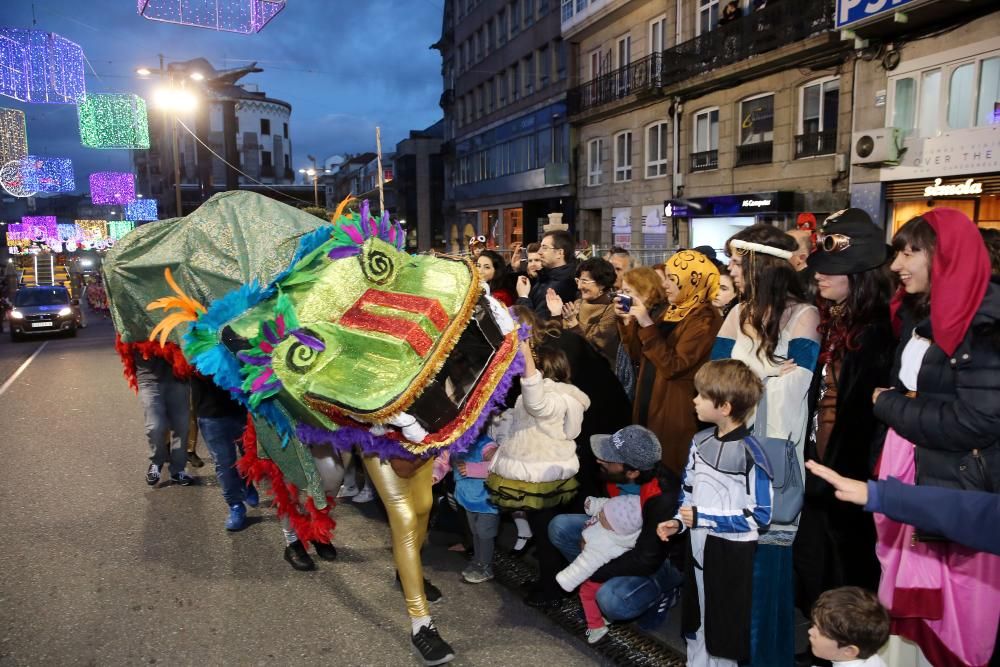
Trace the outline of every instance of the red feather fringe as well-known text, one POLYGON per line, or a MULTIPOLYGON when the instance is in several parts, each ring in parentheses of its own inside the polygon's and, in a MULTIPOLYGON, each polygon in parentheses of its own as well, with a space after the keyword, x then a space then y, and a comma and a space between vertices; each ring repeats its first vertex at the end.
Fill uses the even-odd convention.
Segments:
POLYGON ((264 480, 268 481, 271 489, 275 506, 280 517, 288 517, 291 526, 302 542, 313 542, 330 543, 336 523, 329 515, 335 503, 333 497, 327 496, 328 507, 321 510, 317 508, 312 497, 307 498, 304 508, 298 501, 299 491, 295 485, 286 481, 279 467, 271 460, 258 458, 256 432, 252 417, 248 415, 247 424, 242 440, 244 455, 237 463, 237 469, 242 475, 258 485, 264 480))
POLYGON ((171 364, 175 378, 179 380, 189 380, 196 371, 186 360, 179 346, 171 342, 161 346, 158 341, 147 341, 128 343, 122 341, 120 335, 116 333, 115 347, 124 367, 124 375, 133 391, 138 392, 134 353, 138 352, 144 359, 159 357, 171 364))

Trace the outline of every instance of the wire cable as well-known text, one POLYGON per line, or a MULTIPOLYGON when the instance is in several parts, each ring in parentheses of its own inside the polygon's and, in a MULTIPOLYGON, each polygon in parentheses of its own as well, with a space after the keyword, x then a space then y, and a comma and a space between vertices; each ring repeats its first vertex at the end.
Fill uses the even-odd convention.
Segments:
POLYGON ((283 197, 314 206, 315 202, 302 199, 281 191, 255 179, 227 161, 227 160, 213 150, 210 146, 205 143, 182 121, 178 118, 175 118, 176 122, 196 140, 200 144, 223 163, 253 183, 279 194, 283 197))

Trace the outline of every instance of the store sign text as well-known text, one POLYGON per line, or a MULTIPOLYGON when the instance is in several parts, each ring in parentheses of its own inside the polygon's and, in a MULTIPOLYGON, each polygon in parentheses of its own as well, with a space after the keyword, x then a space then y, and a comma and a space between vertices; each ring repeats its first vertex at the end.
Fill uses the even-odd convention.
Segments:
POLYGON ((924 197, 937 197, 950 196, 973 195, 981 195, 983 191, 983 186, 981 182, 977 182, 970 178, 963 183, 942 185, 942 178, 936 178, 933 185, 926 187, 924 191, 924 197))
POLYGON ((771 205, 772 201, 769 199, 757 200, 747 199, 742 201, 742 207, 747 208, 760 208, 767 207, 771 205))

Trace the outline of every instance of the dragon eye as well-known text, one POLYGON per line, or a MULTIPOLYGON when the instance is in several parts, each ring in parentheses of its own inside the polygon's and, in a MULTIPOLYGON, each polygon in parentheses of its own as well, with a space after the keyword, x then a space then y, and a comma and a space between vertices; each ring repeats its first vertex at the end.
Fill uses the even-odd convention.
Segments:
MULTIPOLYGON (((309 371, 316 362, 319 357, 322 350, 317 348, 314 342, 312 345, 297 339, 288 349, 286 355, 286 366, 295 373, 303 374, 309 371)), ((322 343, 322 338, 313 331, 306 329, 301 331, 315 341, 322 343)))

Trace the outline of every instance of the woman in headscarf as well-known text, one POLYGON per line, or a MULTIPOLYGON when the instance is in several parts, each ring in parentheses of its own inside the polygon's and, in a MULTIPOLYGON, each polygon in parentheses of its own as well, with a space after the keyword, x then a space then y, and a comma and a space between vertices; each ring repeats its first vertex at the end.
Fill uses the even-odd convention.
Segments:
MULTIPOLYGON (((800 474, 804 474, 803 453, 807 427, 808 395, 819 350, 818 310, 807 302, 799 276, 789 261, 798 248, 794 239, 772 225, 756 224, 742 230, 727 241, 727 251, 730 256, 729 271, 742 300, 727 316, 712 351, 712 359, 733 358, 745 362, 765 382, 766 420, 755 417, 755 435, 791 441, 795 444, 800 474), (765 420, 767 433, 758 433, 761 425, 765 420)), ((794 664, 794 628, 795 620, 792 545, 797 528, 796 523, 780 524, 772 521, 767 531, 761 533, 754 562, 751 644, 753 667, 768 667, 794 664)))
MULTIPOLYGON (((874 415, 889 426, 879 464, 878 479, 894 477, 905 483, 1000 492, 1000 285, 991 281, 990 259, 976 227, 961 211, 940 207, 909 221, 895 235, 892 246, 896 253, 890 269, 897 274, 902 285, 892 301, 893 325, 899 327, 900 337, 889 389, 878 388, 873 391, 874 415)), ((892 665, 912 665, 917 661, 913 641, 932 665, 984 666, 991 663, 1000 612, 1000 557, 947 542, 876 514, 877 554, 883 568, 879 596, 892 618, 889 654, 892 665)), ((998 530, 995 524, 981 526, 983 531, 998 530)))
POLYGON ((645 426, 656 434, 662 446, 662 464, 677 475, 681 474, 687 461, 692 438, 698 429, 694 406, 694 375, 709 358, 714 339, 722 323, 721 317, 711 303, 719 286, 719 273, 714 263, 699 252, 681 249, 666 262, 664 283, 667 301, 664 307, 652 310, 633 287, 643 268, 633 269, 623 276, 625 293, 631 292, 632 305, 625 311, 620 298, 616 298, 616 311, 621 319, 620 329, 623 343, 638 368, 633 406, 633 423, 645 426))
MULTIPOLYGON (((862 209, 852 208, 835 213, 824 222, 816 249, 806 260, 818 283, 821 342, 818 365, 809 394, 809 425, 804 458, 818 462, 849 478, 866 479, 871 476, 885 431, 874 417, 870 398, 875 387, 887 386, 895 342, 889 318, 890 281, 888 267, 888 247, 884 241, 884 233, 862 209)), ((873 519, 859 507, 837 501, 832 486, 808 472, 805 479, 805 500, 793 549, 799 607, 807 617, 821 592, 843 586, 859 586, 875 592, 881 572, 875 554, 875 529, 873 519)))

